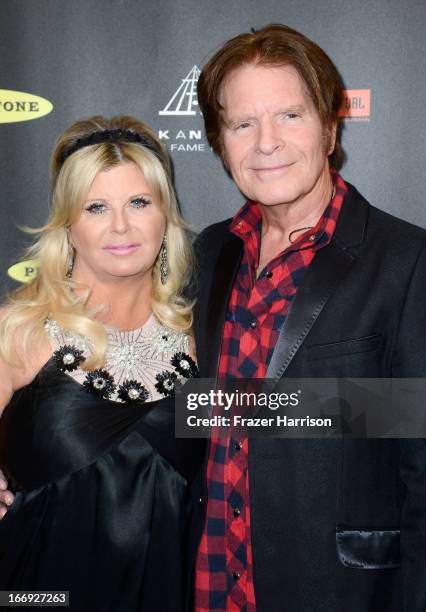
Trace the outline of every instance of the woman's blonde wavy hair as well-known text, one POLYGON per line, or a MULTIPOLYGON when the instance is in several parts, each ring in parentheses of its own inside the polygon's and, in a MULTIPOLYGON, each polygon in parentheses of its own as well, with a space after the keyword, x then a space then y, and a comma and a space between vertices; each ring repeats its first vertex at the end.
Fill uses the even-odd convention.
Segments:
POLYGON ((37 240, 27 251, 23 259, 39 259, 40 267, 37 277, 29 283, 20 287, 9 296, 4 316, 0 324, 0 350, 7 362, 22 366, 22 354, 44 335, 44 323, 49 316, 67 330, 86 336, 92 345, 92 356, 83 363, 86 370, 103 366, 106 346, 106 334, 104 326, 94 319, 95 312, 86 307, 89 290, 76 294, 71 290, 77 286, 67 276, 69 261, 68 228, 79 218, 86 195, 96 175, 124 162, 134 162, 140 167, 149 186, 153 191, 166 220, 166 234, 168 257, 168 276, 165 284, 161 284, 159 256, 154 266, 152 274, 152 310, 160 322, 176 330, 189 333, 192 323, 192 305, 182 294, 191 277, 193 266, 193 253, 187 234, 187 228, 180 215, 173 187, 171 163, 167 152, 153 131, 143 123, 132 117, 116 116, 110 119, 97 116, 73 123, 56 141, 51 160, 52 207, 48 220, 42 228, 26 230, 39 236, 37 240), (149 148, 139 143, 109 142, 85 146, 66 156, 77 140, 96 132, 115 129, 127 130, 141 135, 149 144, 149 148), (16 342, 17 331, 19 336, 19 351, 16 342))

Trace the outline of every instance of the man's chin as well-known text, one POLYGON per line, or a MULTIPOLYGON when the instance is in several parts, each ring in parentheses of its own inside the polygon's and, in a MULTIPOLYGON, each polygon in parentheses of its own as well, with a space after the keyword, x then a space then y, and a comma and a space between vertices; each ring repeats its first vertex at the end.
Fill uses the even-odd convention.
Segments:
POLYGON ((261 205, 269 208, 282 206, 289 205, 298 200, 298 196, 289 193, 285 193, 287 194, 267 195, 261 197, 263 198, 255 200, 261 205))

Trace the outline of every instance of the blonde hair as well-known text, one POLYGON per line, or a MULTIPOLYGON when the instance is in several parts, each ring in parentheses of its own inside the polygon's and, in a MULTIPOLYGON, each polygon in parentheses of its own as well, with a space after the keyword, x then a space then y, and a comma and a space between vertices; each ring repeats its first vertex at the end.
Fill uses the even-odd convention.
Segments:
POLYGON ((160 322, 178 331, 189 332, 192 324, 192 304, 184 298, 183 292, 191 277, 193 265, 193 253, 187 234, 187 228, 180 215, 173 186, 170 158, 155 134, 147 125, 131 117, 117 116, 110 119, 98 116, 74 123, 57 139, 52 153, 51 166, 52 204, 48 220, 43 227, 26 231, 40 235, 37 241, 27 250, 24 259, 39 259, 40 267, 37 277, 29 283, 18 288, 8 297, 8 306, 0 325, 0 352, 9 363, 21 365, 22 361, 16 345, 16 332, 19 331, 20 347, 25 353, 29 340, 36 343, 44 334, 44 323, 50 316, 67 330, 86 336, 92 345, 92 355, 84 364, 85 370, 103 366, 106 346, 106 334, 104 326, 93 318, 96 311, 89 311, 86 306, 89 290, 79 293, 78 297, 71 290, 77 286, 67 276, 69 261, 68 227, 79 219, 84 200, 96 175, 117 165, 130 161, 136 163, 143 172, 145 179, 155 195, 166 221, 166 236, 168 256, 168 276, 165 284, 161 284, 159 256, 152 271, 152 310, 160 322), (139 134, 147 144, 121 141, 94 144, 72 151, 78 139, 85 138, 95 132, 118 129, 139 134))

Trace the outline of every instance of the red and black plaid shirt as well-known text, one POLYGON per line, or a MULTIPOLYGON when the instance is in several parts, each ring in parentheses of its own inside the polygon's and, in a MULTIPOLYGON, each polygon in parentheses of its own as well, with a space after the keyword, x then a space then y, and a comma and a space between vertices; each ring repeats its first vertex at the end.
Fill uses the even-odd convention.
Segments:
MULTIPOLYGON (((225 322, 219 369, 219 378, 249 377, 264 378, 282 326, 298 288, 317 251, 330 243, 347 188, 340 175, 334 175, 336 193, 315 227, 304 233, 287 249, 268 263, 256 279, 256 272, 259 262, 261 231, 261 214, 257 203, 249 202, 235 215, 229 229, 244 241, 244 254, 230 298, 225 322)), ((256 608, 253 578, 250 526, 248 456, 248 441, 212 436, 207 472, 209 494, 205 530, 200 544, 196 565, 196 581, 195 612, 255 612, 256 608)))

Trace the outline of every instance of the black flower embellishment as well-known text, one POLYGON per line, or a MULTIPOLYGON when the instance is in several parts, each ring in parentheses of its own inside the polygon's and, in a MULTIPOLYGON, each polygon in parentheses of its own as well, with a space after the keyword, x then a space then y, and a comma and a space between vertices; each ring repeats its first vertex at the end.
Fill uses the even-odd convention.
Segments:
POLYGON ((83 383, 83 385, 86 389, 100 398, 107 399, 111 396, 115 389, 114 379, 108 372, 102 369, 98 369, 88 373, 83 383))
POLYGON ((198 377, 198 368, 196 364, 192 358, 184 352, 179 352, 175 353, 171 359, 171 363, 175 369, 182 377, 187 378, 198 377))
POLYGON ((148 390, 143 385, 138 382, 134 380, 125 381, 118 389, 118 398, 122 401, 128 403, 142 403, 146 402, 150 395, 148 390))
POLYGON ((70 345, 65 345, 56 350, 53 354, 53 359, 56 366, 62 372, 66 371, 70 372, 76 370, 79 366, 85 359, 83 355, 83 351, 78 349, 74 346, 70 345))
POLYGON ((156 379, 158 382, 154 385, 158 392, 165 396, 173 396, 175 391, 175 387, 177 380, 177 376, 174 372, 164 371, 156 375, 156 379))

